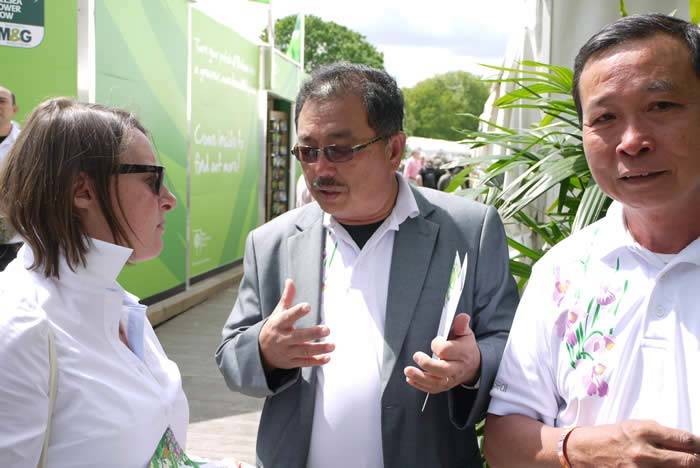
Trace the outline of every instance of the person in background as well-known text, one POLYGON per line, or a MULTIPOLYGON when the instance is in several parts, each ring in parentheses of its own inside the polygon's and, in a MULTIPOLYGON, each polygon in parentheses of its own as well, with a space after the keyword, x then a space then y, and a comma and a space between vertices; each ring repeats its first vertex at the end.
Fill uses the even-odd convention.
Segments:
POLYGON ((409 158, 405 163, 403 172, 403 176, 408 182, 419 186, 421 185, 420 176, 420 172, 423 166, 423 160, 419 149, 414 149, 411 153, 409 158))
POLYGON ((605 467, 609 466, 700 467, 700 374, 696 368, 700 354, 700 215, 700 29, 694 24, 668 16, 653 14, 625 17, 603 28, 582 47, 575 60, 573 95, 582 126, 584 151, 593 177, 603 192, 615 199, 604 218, 555 246, 535 265, 518 311, 494 386, 486 426, 485 443, 487 459, 492 467, 605 467))
POLYGON ((19 125, 12 120, 19 109, 16 102, 16 96, 8 89, 0 85, 0 165, 19 136, 20 130, 19 125))
POLYGON ((444 171, 441 169, 439 167, 434 160, 430 159, 431 160, 427 160, 424 166, 419 173, 421 180, 422 186, 427 188, 436 189, 438 180, 444 171))
POLYGON ((177 202, 164 183, 164 167, 159 166, 145 129, 131 113, 94 104, 82 104, 63 97, 42 102, 32 113, 0 172, 0 210, 12 223, 25 241, 16 258, 0 276, 0 377, 0 467, 21 468, 41 466, 58 467, 143 467, 179 446, 185 448, 189 410, 177 365, 167 358, 146 316, 146 307, 117 283, 117 276, 127 263, 137 263, 156 257, 161 251, 166 215, 177 202))
POLYGON ((504 229, 495 209, 462 198, 412 186, 396 170, 404 153, 406 135, 402 131, 404 99, 394 79, 384 72, 361 65, 336 64, 317 69, 302 87, 296 101, 297 143, 292 152, 298 158, 315 202, 285 214, 249 233, 246 244, 243 276, 236 302, 224 328, 215 359, 230 389, 266 400, 259 426, 256 451, 258 466, 294 468, 345 468, 452 467, 477 466, 481 459, 473 425, 484 417, 489 392, 517 302, 517 291, 509 270, 504 229), (448 338, 435 339, 456 254, 462 259, 467 252, 469 267, 458 310, 448 338), (427 392, 431 395, 424 412, 420 411, 427 392))
POLYGON ((296 194, 295 207, 298 208, 312 202, 313 199, 307 186, 303 174, 297 179, 296 190, 296 194))
MULTIPOLYGON (((8 89, 0 84, 0 169, 4 160, 20 134, 20 129, 18 124, 12 120, 18 111, 18 107, 16 101, 16 96, 8 89)), ((0 271, 2 271, 15 257, 18 250, 21 245, 21 240, 16 234, 15 230, 6 219, 0 217, 0 271)))

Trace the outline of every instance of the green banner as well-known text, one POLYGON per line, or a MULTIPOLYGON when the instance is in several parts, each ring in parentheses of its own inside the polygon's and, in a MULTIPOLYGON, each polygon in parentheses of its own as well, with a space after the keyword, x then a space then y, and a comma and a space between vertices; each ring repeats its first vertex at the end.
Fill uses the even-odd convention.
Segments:
MULTIPOLYGON (((58 96, 76 97, 77 93, 77 11, 74 3, 68 8, 60 2, 50 2, 44 12, 44 4, 41 0, 42 25, 45 21, 45 38, 39 46, 30 48, 26 45, 19 48, 11 45, 7 47, 5 37, 9 38, 14 34, 11 29, 17 29, 17 25, 9 25, 10 33, 5 33, 8 24, 6 19, 0 21, 0 85, 10 89, 16 96, 19 111, 15 119, 22 122, 30 111, 38 104, 48 98, 58 96)), ((30 2, 25 1, 23 7, 27 8, 30 2)), ((2 5, 8 5, 6 1, 2 5)))
MULTIPOLYGON (((31 48, 38 46, 42 41, 44 37, 45 15, 44 0, 0 0, 0 46, 31 48)), ((66 13, 69 15, 75 15, 75 5, 69 4, 70 8, 66 13)))
POLYGON ((299 65, 293 62, 279 51, 275 50, 272 54, 272 73, 270 86, 270 90, 281 97, 291 101, 295 100, 300 87, 302 76, 302 71, 299 65))
POLYGON ((164 250, 157 259, 131 266, 125 269, 118 279, 126 289, 143 298, 165 291, 184 283, 186 275, 186 191, 187 141, 188 128, 186 118, 187 92, 187 0, 95 0, 96 54, 96 102, 124 108, 135 113, 150 132, 159 160, 166 168, 165 183, 178 199, 177 208, 166 215, 166 230, 164 236, 164 250))
POLYGON ((260 128, 258 104, 259 94, 258 47, 193 7, 191 15, 191 131, 190 162, 190 275, 196 276, 239 259, 243 256, 245 238, 248 232, 256 226, 258 217, 259 159, 262 153, 259 142, 260 128))
POLYGON ((287 56, 300 63, 304 45, 304 15, 300 13, 297 17, 294 29, 287 49, 287 56))

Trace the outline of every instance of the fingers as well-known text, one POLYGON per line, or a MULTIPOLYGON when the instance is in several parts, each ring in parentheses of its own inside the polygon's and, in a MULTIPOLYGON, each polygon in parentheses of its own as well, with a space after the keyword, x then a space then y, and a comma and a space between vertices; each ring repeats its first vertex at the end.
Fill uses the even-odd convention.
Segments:
POLYGON ((327 364, 331 359, 330 355, 325 355, 293 358, 292 361, 294 367, 306 367, 321 366, 327 364))
POLYGON ((295 329, 289 333, 290 340, 290 344, 302 344, 306 342, 310 342, 322 339, 330 335, 330 329, 324 325, 311 326, 313 327, 295 329))
POLYGON ((645 462, 650 466, 677 467, 686 468, 693 467, 695 468, 700 467, 700 455, 693 453, 687 453, 683 451, 675 451, 652 448, 650 452, 651 456, 648 459, 640 460, 640 465, 645 462))
POLYGON ((292 329, 296 321, 310 312, 310 305, 306 303, 300 303, 280 312, 278 312, 278 316, 274 318, 281 328, 286 329, 292 329))
POLYGON ((443 377, 439 377, 425 372, 418 368, 411 366, 404 368, 404 373, 408 384, 424 392, 434 394, 443 392, 454 386, 454 383, 447 378, 443 377))
POLYGON ((279 302, 278 310, 283 311, 290 308, 292 306, 294 298, 296 291, 294 283, 292 279, 286 279, 284 289, 279 302))
POLYGON ((296 291, 293 282, 288 279, 279 302, 275 310, 261 328, 258 340, 262 364, 266 370, 285 369, 321 365, 326 364, 330 359, 329 353, 333 351, 335 347, 332 343, 321 342, 322 338, 329 337, 330 331, 326 326, 322 325, 300 328, 295 328, 296 322, 311 311, 309 304, 303 303, 292 305, 296 291))
POLYGON ((631 420, 620 423, 617 427, 621 428, 622 438, 615 436, 614 441, 623 441, 622 446, 616 449, 618 459, 628 460, 635 466, 692 467, 700 467, 700 457, 698 453, 700 446, 700 438, 692 433, 685 431, 663 426, 655 421, 639 421, 631 420))
POLYGON ((427 354, 420 352, 416 352, 413 357, 414 361, 422 370, 427 372, 440 378, 451 377, 455 376, 450 374, 454 371, 454 366, 447 361, 431 358, 427 354))
POLYGON ((436 337, 431 343, 431 350, 435 355, 441 359, 449 361, 466 359, 469 355, 474 353, 477 345, 473 333, 469 333, 468 335, 456 336, 448 340, 441 337, 436 337))
POLYGON ((422 391, 430 393, 438 393, 446 391, 452 388, 460 383, 459 372, 459 368, 453 363, 432 358, 421 352, 414 353, 414 360, 419 367, 408 366, 404 369, 404 373, 407 379, 407 383, 422 391))
POLYGON ((449 339, 453 339, 461 336, 465 336, 469 335, 473 333, 470 326, 471 317, 464 313, 459 313, 454 319, 449 335, 449 339))
POLYGON ((335 350, 335 345, 332 343, 319 342, 313 343, 314 342, 308 343, 290 346, 290 353, 293 359, 300 358, 306 358, 324 354, 330 353, 335 350))
POLYGON ((656 423, 651 423, 647 428, 647 440, 652 443, 663 448, 675 451, 691 453, 700 453, 700 437, 692 433, 682 430, 662 426, 656 423))

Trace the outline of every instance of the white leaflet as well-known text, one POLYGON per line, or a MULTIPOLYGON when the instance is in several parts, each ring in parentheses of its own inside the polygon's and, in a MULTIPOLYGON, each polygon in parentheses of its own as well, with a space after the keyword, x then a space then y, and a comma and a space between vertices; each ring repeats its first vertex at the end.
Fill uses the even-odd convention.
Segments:
MULTIPOLYGON (((459 301, 462 294, 468 267, 468 253, 465 251, 464 261, 460 263, 459 254, 456 251, 448 287, 436 337, 441 337, 446 340, 449 334, 459 301)), ((423 413, 428 400, 429 394, 427 394, 421 410, 423 413)), ((432 358, 436 358, 435 353, 432 358)))

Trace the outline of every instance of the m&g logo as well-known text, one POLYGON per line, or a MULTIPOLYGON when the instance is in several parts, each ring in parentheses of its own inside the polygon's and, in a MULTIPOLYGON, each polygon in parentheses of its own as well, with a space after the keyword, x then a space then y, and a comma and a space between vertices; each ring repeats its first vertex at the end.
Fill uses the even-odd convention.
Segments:
POLYGON ((0 40, 4 41, 13 42, 20 42, 29 45, 32 40, 32 34, 31 30, 27 29, 14 28, 10 27, 0 27, 0 40))
POLYGON ((44 35, 44 25, 45 21, 44 8, 44 0, 0 0, 0 46, 4 46, 22 48, 32 48, 37 46, 42 42, 44 35))

